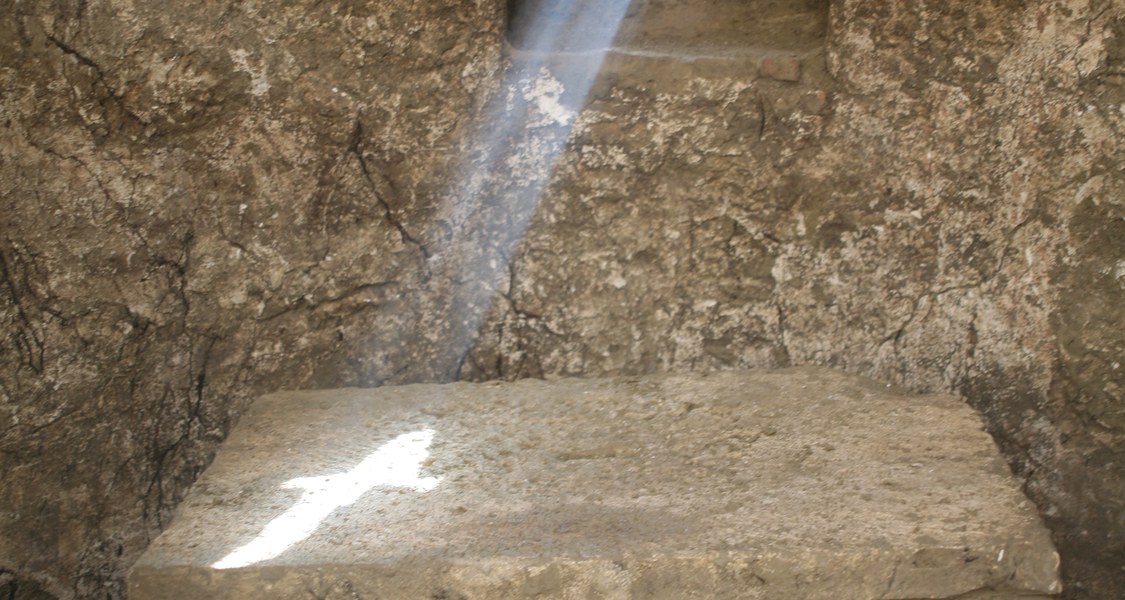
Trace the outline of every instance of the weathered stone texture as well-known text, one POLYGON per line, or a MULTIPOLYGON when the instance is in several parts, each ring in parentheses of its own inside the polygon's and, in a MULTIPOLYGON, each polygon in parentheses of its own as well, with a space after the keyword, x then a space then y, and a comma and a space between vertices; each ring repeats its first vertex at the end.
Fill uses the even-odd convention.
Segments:
POLYGON ((396 331, 397 322, 387 319, 418 285, 425 253, 406 228, 427 214, 414 206, 441 184, 433 175, 457 155, 454 147, 499 66, 499 8, 493 3, 297 3, 5 2, 0 27, 0 124, 2 296, 0 487, 0 588, 21 594, 40 587, 59 597, 121 597, 121 577, 214 451, 246 399, 261 389, 338 381, 334 356, 354 357, 351 380, 375 385, 407 363, 401 347, 371 347, 371 337, 396 331))
POLYGON ((501 81, 505 2, 197 2, 5 0, 0 33, 0 473, 0 590, 68 597, 120 597, 122 569, 139 555, 252 395, 278 388, 824 364, 930 391, 960 392, 980 410, 1055 532, 1071 597, 1110 598, 1125 596, 1125 455, 1125 241, 1125 74, 1125 8, 1119 0, 832 2, 824 49, 804 51, 797 83, 760 76, 761 56, 612 55, 535 209, 517 198, 549 169, 541 150, 566 132, 543 123, 527 128, 519 145, 489 150, 472 136, 497 126, 483 116, 501 81), (485 162, 497 152, 524 170, 490 171, 485 162))
POLYGON ((881 382, 818 367, 682 375, 413 385, 271 394, 255 400, 178 509, 175 521, 150 546, 128 575, 130 600, 356 598, 404 600, 441 596, 503 600, 545 599, 869 600, 875 598, 1031 600, 1057 597, 1059 559, 1047 532, 970 406, 951 395, 915 395, 881 382))

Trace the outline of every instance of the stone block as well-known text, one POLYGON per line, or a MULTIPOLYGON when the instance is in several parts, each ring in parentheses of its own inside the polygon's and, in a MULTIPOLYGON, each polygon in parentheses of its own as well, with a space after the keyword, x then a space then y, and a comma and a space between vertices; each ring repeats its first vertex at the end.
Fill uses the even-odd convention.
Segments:
POLYGON ((171 525, 136 564, 129 578, 129 600, 272 598, 708 598, 815 599, 1048 597, 1059 592, 1058 559, 1049 537, 972 410, 955 396, 911 395, 869 380, 816 367, 777 371, 736 371, 703 375, 411 386, 279 393, 260 398, 243 417, 214 462, 192 489, 171 525))

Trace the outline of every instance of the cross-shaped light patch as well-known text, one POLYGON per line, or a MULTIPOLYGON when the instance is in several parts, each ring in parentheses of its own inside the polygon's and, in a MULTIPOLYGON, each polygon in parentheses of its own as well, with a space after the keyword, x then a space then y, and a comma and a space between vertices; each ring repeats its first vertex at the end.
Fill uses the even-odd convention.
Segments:
POLYGON ((379 486, 399 487, 424 492, 434 489, 440 480, 433 477, 420 477, 420 468, 428 455, 434 432, 428 429, 401 435, 382 445, 350 471, 333 475, 295 478, 282 484, 282 489, 303 489, 304 493, 298 502, 287 511, 270 522, 255 539, 235 550, 210 566, 216 569, 240 568, 276 557, 293 545, 309 537, 322 521, 338 508, 351 505, 369 490, 379 486))

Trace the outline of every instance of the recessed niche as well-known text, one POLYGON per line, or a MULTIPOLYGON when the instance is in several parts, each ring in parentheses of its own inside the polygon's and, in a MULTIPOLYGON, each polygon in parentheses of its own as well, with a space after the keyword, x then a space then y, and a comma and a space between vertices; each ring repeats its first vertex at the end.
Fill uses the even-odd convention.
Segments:
POLYGON ((766 51, 802 52, 822 47, 827 28, 829 0, 509 0, 508 40, 515 49, 533 49, 537 37, 548 27, 561 31, 563 42, 552 49, 559 51, 600 50, 583 45, 585 39, 614 39, 613 48, 623 50, 720 54, 766 51), (617 29, 616 36, 588 36, 583 32, 571 31, 576 16, 580 11, 622 12, 620 2, 628 2, 624 18, 618 23, 616 18, 599 20, 597 26, 617 29))

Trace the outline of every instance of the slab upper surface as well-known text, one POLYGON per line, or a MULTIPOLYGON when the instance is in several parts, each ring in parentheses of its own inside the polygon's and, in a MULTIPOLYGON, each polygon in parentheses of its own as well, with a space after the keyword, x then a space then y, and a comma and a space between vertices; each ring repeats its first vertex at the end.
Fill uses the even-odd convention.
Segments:
POLYGON ((943 594, 999 585, 1042 593, 1057 592, 1054 551, 1031 505, 1023 497, 974 412, 955 397, 911 396, 863 379, 826 370, 805 368, 687 376, 412 386, 273 394, 256 401, 187 498, 170 528, 153 543, 133 574, 185 568, 219 572, 274 567, 437 565, 539 565, 608 561, 618 565, 741 559, 795 564, 830 556, 868 565, 872 587, 919 586, 907 573, 930 568, 971 570, 976 574, 943 594))

